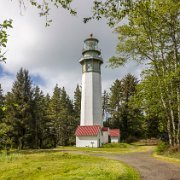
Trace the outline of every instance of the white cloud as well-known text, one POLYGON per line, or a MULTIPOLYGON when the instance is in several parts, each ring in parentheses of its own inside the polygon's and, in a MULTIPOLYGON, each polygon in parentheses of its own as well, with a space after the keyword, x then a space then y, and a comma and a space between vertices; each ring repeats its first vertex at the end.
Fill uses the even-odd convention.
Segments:
MULTIPOLYGON (((4 70, 14 75, 14 77, 1 77, 0 80, 4 91, 10 91, 12 83, 18 70, 22 67, 28 69, 30 73, 35 76, 39 76, 43 79, 45 83, 39 85, 45 93, 49 91, 51 95, 56 82, 60 87, 64 86, 72 97, 77 83, 81 83, 81 68, 79 62, 84 39, 92 32, 100 41, 99 46, 102 51, 102 55, 106 64, 108 58, 114 55, 117 41, 116 34, 112 33, 113 29, 111 29, 107 26, 105 21, 98 22, 94 21, 87 24, 83 24, 82 19, 90 14, 90 6, 91 0, 86 1, 76 0, 72 5, 77 8, 79 13, 78 16, 74 17, 64 10, 60 8, 61 9, 52 8, 50 17, 54 20, 49 28, 45 28, 45 22, 43 18, 39 17, 37 10, 31 6, 25 11, 23 16, 20 15, 20 11, 18 6, 18 2, 14 1, 8 1, 0 0, 0 20, 12 18, 13 20, 13 29, 9 31, 10 35, 8 45, 8 51, 6 55, 8 59, 6 64, 2 64, 4 70)), ((123 68, 120 68, 116 70, 108 69, 103 67, 102 73, 103 85, 104 89, 109 88, 113 81, 117 78, 121 78, 129 72, 133 74, 139 74, 139 67, 128 65, 123 68)))

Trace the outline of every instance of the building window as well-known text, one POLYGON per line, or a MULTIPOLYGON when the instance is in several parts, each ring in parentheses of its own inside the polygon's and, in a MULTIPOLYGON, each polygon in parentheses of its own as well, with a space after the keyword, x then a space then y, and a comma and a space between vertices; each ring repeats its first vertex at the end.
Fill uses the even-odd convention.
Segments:
POLYGON ((94 70, 95 72, 99 72, 100 70, 100 66, 99 62, 94 62, 94 70))
POLYGON ((88 73, 89 71, 93 71, 93 66, 92 62, 87 62, 87 69, 88 73))

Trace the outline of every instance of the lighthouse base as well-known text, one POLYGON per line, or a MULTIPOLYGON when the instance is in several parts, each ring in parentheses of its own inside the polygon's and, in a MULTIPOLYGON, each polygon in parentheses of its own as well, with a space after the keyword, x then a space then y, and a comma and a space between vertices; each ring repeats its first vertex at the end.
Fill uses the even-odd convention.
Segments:
POLYGON ((102 146, 103 144, 110 143, 112 138, 112 142, 119 142, 120 138, 120 133, 119 129, 110 129, 107 127, 102 127, 98 125, 94 125, 96 126, 79 126, 77 127, 75 135, 76 135, 76 147, 84 147, 97 148, 102 146), (116 141, 113 140, 116 139, 116 141))

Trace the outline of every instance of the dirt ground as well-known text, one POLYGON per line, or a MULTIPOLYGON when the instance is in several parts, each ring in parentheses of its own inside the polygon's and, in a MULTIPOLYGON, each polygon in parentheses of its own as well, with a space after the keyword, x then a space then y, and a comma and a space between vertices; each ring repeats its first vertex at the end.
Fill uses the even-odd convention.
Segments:
POLYGON ((152 151, 144 152, 139 152, 115 155, 114 154, 110 154, 100 153, 102 154, 97 153, 97 154, 85 152, 77 152, 77 151, 73 153, 89 154, 88 155, 105 157, 108 158, 116 160, 119 160, 133 167, 140 172, 140 176, 142 180, 180 180, 180 165, 178 164, 166 162, 165 161, 156 159, 151 156, 152 151))

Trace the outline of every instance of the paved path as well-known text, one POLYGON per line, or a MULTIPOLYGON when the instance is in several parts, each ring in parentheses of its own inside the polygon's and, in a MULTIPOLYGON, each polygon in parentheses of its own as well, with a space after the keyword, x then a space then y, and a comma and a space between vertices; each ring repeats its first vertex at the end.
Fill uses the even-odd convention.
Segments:
POLYGON ((179 164, 169 163, 152 157, 151 155, 152 151, 144 152, 139 152, 115 155, 116 154, 110 154, 100 153, 102 154, 96 153, 98 154, 77 151, 73 153, 84 154, 88 154, 88 155, 104 157, 116 160, 119 160, 124 162, 133 167, 140 172, 141 178, 143 180, 180 180, 180 166, 179 164))

